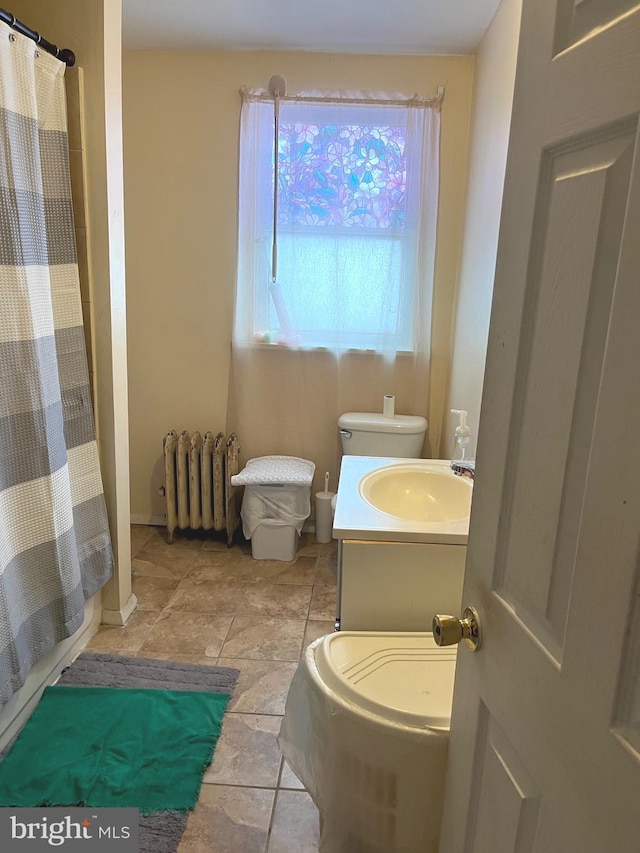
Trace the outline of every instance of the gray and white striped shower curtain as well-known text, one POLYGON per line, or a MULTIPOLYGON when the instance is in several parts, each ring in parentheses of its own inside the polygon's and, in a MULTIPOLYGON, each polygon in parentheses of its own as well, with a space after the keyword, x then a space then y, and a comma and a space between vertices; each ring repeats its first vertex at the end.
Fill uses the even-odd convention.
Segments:
POLYGON ((112 574, 113 561, 96 444, 84 339, 70 187, 64 80, 65 65, 0 22, 0 706, 23 684, 31 667, 59 642, 82 626, 84 601, 98 590, 112 574))

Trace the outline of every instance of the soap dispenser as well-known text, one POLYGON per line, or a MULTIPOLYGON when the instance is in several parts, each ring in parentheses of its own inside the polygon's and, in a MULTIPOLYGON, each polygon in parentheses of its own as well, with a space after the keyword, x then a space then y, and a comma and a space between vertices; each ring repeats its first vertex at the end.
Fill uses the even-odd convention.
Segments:
POLYGON ((453 414, 458 415, 459 419, 459 423, 455 430, 455 441, 460 450, 458 461, 466 460, 466 449, 470 440, 470 429, 467 423, 468 412, 465 410, 460 410, 452 409, 449 411, 453 414))

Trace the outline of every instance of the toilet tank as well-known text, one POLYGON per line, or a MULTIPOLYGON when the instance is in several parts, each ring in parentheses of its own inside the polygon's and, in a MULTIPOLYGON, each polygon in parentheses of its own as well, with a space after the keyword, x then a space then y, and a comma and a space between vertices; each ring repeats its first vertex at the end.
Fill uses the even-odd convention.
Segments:
POLYGON ((341 415, 338 421, 342 444, 343 453, 347 455, 380 456, 410 458, 420 458, 427 427, 427 420, 422 416, 403 415, 385 416, 381 413, 364 413, 351 412, 341 415))

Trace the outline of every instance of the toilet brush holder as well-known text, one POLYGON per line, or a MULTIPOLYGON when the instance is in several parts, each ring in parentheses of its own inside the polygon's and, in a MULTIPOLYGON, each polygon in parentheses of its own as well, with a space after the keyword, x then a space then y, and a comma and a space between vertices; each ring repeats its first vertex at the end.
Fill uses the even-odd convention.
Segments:
POLYGON ((331 500, 335 496, 335 492, 324 491, 315 493, 315 534, 317 542, 322 543, 327 543, 331 541, 332 537, 333 517, 332 519, 331 500))

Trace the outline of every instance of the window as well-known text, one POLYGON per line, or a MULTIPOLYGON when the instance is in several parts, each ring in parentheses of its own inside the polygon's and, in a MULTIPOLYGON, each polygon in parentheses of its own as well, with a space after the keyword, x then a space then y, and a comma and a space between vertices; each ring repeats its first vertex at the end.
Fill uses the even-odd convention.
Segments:
MULTIPOLYGON (((415 313, 424 283, 425 223, 423 190, 427 180, 424 156, 424 107, 408 109, 406 103, 281 102, 277 158, 278 193, 277 250, 277 291, 271 288, 271 254, 273 219, 273 188, 274 126, 272 102, 253 103, 253 121, 243 123, 241 145, 241 177, 238 315, 242 316, 245 337, 255 340, 283 340, 283 311, 292 330, 287 342, 306 347, 370 349, 388 351, 413 350, 417 347, 415 313)), ((428 176, 434 183, 437 200, 437 172, 428 176)), ((435 215, 430 225, 435 234, 435 215)))

